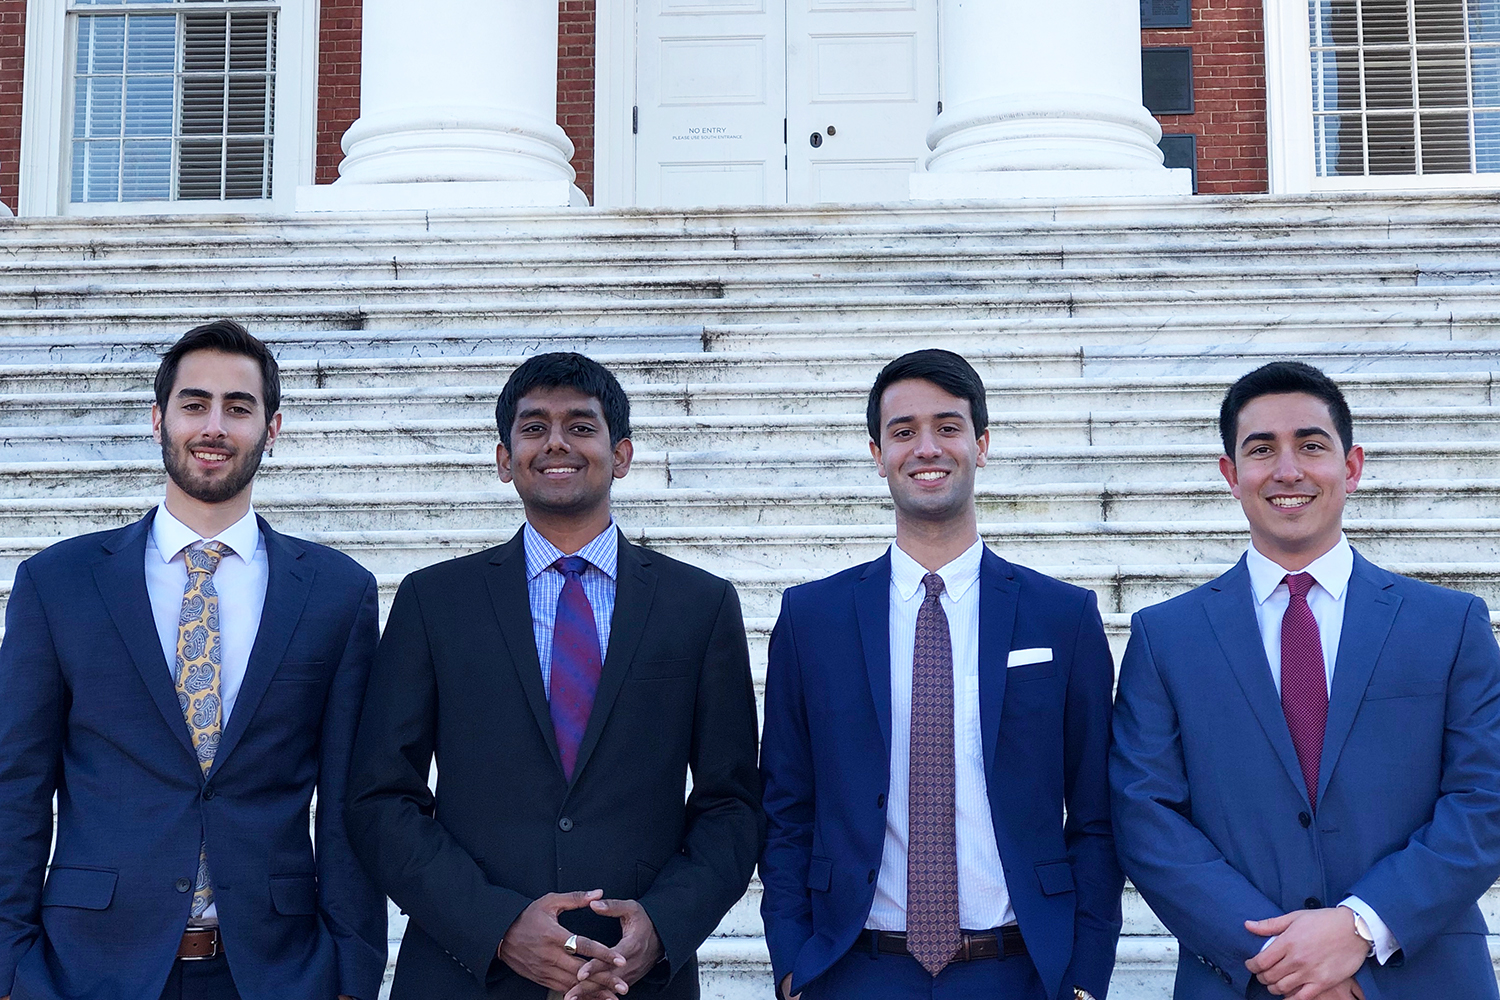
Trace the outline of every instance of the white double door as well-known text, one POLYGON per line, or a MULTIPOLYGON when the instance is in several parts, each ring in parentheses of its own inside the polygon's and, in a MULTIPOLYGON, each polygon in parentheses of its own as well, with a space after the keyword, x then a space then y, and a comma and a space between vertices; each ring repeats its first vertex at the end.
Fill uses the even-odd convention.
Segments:
POLYGON ((896 201, 909 199, 909 177, 924 168, 927 131, 938 113, 937 0, 637 0, 636 205, 670 207, 896 201))

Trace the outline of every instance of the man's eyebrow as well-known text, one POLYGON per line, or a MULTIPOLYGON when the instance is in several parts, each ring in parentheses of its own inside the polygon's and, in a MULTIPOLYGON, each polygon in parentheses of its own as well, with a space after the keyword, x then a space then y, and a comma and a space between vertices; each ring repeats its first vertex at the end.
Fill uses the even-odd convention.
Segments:
POLYGON ((213 394, 207 390, 196 388, 186 387, 179 390, 176 394, 177 398, 213 399, 213 394))
POLYGON ((888 428, 900 423, 910 422, 916 419, 910 415, 903 415, 901 416, 894 416, 887 421, 885 425, 888 428))
MULTIPOLYGON (((1301 428, 1294 432, 1294 437, 1300 439, 1310 437, 1321 437, 1332 440, 1332 436, 1325 428, 1314 426, 1306 428, 1301 428)), ((1267 441, 1272 443, 1275 439, 1275 435, 1270 432, 1255 432, 1246 436, 1241 443, 1241 448, 1252 442, 1267 441)))
POLYGON ((224 394, 224 399, 247 402, 254 404, 258 402, 257 398, 253 393, 242 391, 232 391, 224 394))
POLYGON ((1332 440, 1332 435, 1325 429, 1321 427, 1316 426, 1312 427, 1298 429, 1295 433, 1295 437, 1300 438, 1319 436, 1332 440))
MULTIPOLYGON (((565 416, 570 419, 584 418, 595 419, 602 419, 601 415, 596 409, 582 408, 574 408, 566 411, 565 416)), ((518 412, 517 420, 551 417, 551 412, 543 407, 532 407, 518 412)))

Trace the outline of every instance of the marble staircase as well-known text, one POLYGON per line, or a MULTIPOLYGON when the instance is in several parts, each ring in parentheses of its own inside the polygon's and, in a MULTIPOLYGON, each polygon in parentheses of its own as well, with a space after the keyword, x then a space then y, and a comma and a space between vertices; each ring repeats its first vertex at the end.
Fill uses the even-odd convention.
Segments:
MULTIPOLYGON (((909 348, 946 345, 969 356, 989 385, 993 444, 978 485, 981 532, 1005 556, 1096 590, 1118 656, 1132 611, 1214 577, 1244 549, 1245 523, 1217 473, 1217 401, 1230 380, 1266 360, 1294 355, 1327 368, 1347 390, 1370 463, 1349 509, 1349 534, 1362 551, 1395 570, 1478 593, 1500 607, 1500 392, 1500 198, 1432 195, 1301 199, 1241 198, 955 207, 914 206, 683 212, 398 213, 275 219, 4 220, 0 233, 0 603, 18 562, 60 537, 130 522, 159 498, 163 473, 147 420, 156 354, 203 318, 236 316, 273 344, 283 362, 285 433, 257 480, 256 507, 282 529, 342 547, 378 575, 385 607, 405 572, 506 539, 522 521, 518 499, 493 473, 493 399, 516 363, 541 349, 583 349, 615 369, 632 397, 637 463, 615 492, 617 520, 632 538, 730 577, 740 587, 757 673, 782 589, 877 555, 891 539, 891 504, 865 449, 864 394, 878 367, 909 348)), ((770 996, 754 886, 703 949, 707 996, 770 996)), ((1132 892, 1113 996, 1145 1000, 1168 996, 1176 946, 1132 892)), ((1500 892, 1485 899, 1500 932, 1500 892)))

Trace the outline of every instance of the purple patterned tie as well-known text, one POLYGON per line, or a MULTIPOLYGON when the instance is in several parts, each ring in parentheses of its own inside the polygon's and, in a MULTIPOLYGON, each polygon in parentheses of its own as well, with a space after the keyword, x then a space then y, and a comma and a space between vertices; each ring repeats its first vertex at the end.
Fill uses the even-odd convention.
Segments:
POLYGON ((1307 602, 1307 595, 1315 581, 1311 574, 1301 573, 1285 577, 1290 590, 1290 601, 1282 621, 1281 640, 1281 702, 1301 767, 1310 803, 1315 813, 1321 755, 1328 710, 1327 680, 1320 634, 1316 620, 1307 602))
POLYGON ((912 671, 909 792, 909 832, 907 886, 907 941, 909 953, 935 978, 952 959, 961 945, 955 822, 955 762, 953 661, 948 620, 939 600, 945 585, 939 574, 929 573, 922 579, 927 592, 917 614, 912 671))
POLYGON ((597 628, 592 608, 584 591, 580 576, 590 563, 580 556, 564 556, 553 564, 566 578, 559 597, 554 620, 550 684, 550 712, 566 778, 572 780, 578 753, 598 689, 602 668, 597 628))

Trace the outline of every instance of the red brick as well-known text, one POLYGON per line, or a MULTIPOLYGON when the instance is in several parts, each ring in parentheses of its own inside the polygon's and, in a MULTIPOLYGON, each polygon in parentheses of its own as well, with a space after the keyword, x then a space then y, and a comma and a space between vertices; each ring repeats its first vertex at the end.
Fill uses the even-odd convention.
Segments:
POLYGON ((20 134, 22 115, 22 89, 24 57, 26 0, 0 0, 0 201, 13 210, 17 209, 19 188, 20 134))

